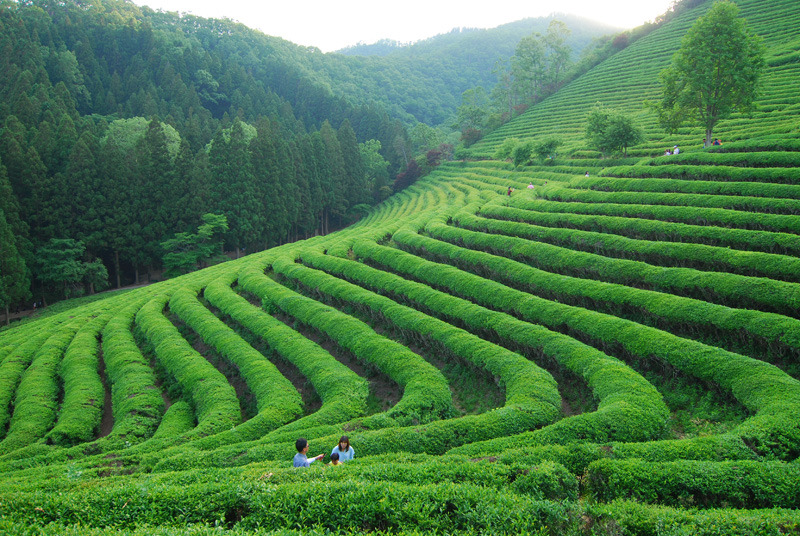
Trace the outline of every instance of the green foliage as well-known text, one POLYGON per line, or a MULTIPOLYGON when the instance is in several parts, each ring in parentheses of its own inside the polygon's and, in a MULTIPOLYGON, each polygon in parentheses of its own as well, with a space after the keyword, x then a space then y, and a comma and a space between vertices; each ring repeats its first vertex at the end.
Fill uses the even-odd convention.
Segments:
POLYGON ((16 246, 16 241, 6 220, 4 212, 0 209, 0 307, 4 308, 6 313, 6 323, 9 323, 8 312, 9 306, 30 298, 28 269, 16 246))
MULTIPOLYGON (((798 235, 800 211, 795 47, 800 4, 786 0, 740 0, 741 12, 770 45, 769 77, 756 119, 734 114, 725 121, 725 145, 703 150, 699 131, 684 128, 665 140, 652 117, 633 115, 658 90, 658 74, 696 18, 712 5, 685 0, 652 33, 633 31, 610 43, 609 59, 460 154, 512 158, 515 146, 560 141, 557 164, 525 154, 524 167, 497 160, 449 162, 437 132, 420 127, 410 136, 373 106, 351 109, 347 99, 329 98, 325 55, 297 51, 297 69, 286 69, 286 48, 232 23, 146 12, 112 1, 87 7, 68 2, 43 10, 21 3, 1 16, 0 150, 8 180, 0 185, 0 207, 20 258, 32 267, 34 243, 72 235, 127 280, 159 263, 158 241, 189 229, 217 202, 239 212, 230 247, 279 247, 99 300, 79 302, 0 330, 0 532, 27 534, 410 534, 665 534, 762 535, 798 532, 797 475, 800 435, 798 235), (582 146, 586 114, 597 101, 641 121, 648 137, 624 158, 606 159, 582 146), (414 162, 425 174, 369 211, 362 196, 372 194, 368 161, 379 171, 386 161, 414 162), (307 437, 314 453, 324 452, 348 434, 357 458, 338 467, 291 468, 295 439, 307 437), (148 117, 136 142, 120 148, 107 123, 126 117, 148 117), (179 151, 172 154, 166 123, 180 133, 179 151), (479 411, 461 404, 466 395, 486 399, 479 411), (662 158, 663 147, 678 143, 682 154, 662 158), (357 213, 363 217, 351 227, 331 232, 357 213), (292 109, 269 88, 304 106, 292 109), (115 116, 81 116, 92 107, 115 116), (308 86, 304 72, 325 84, 308 86), (158 64, 158 84, 147 74, 158 64), (180 94, 180 107, 165 95, 180 94)), ((428 115, 438 104, 422 103, 416 111, 428 115)))
POLYGON ((784 462, 768 462, 742 461, 717 463, 697 461, 655 463, 638 460, 598 460, 589 466, 586 483, 589 492, 595 500, 607 502, 623 497, 646 503, 656 503, 674 506, 692 507, 697 506, 706 508, 720 506, 739 508, 764 508, 773 507, 796 508, 800 498, 798 494, 800 474, 798 468, 784 462))
POLYGON ((541 162, 548 162, 552 164, 554 162, 557 155, 556 150, 563 144, 562 140, 552 137, 547 139, 541 140, 534 145, 533 151, 538 157, 541 162))
POLYGON ((52 239, 36 250, 36 277, 45 284, 60 290, 65 298, 84 293, 84 285, 93 290, 101 290, 108 285, 108 273, 101 261, 97 259, 90 261, 84 261, 85 246, 82 242, 72 239, 52 239))
POLYGON ((681 48, 673 55, 672 65, 661 73, 662 101, 655 106, 662 126, 671 132, 675 132, 679 126, 689 120, 699 123, 705 130, 705 140, 710 144, 715 126, 719 121, 728 117, 735 111, 747 112, 753 107, 758 95, 760 75, 764 65, 764 49, 761 38, 749 31, 744 20, 739 17, 739 10, 736 4, 727 0, 717 0, 709 11, 695 22, 682 41, 681 48))
POLYGON ((492 157, 496 160, 507 160, 512 158, 512 154, 514 149, 520 142, 520 140, 516 138, 507 138, 503 143, 497 150, 492 157))
POLYGON ((643 131, 630 117, 620 113, 606 109, 602 104, 597 103, 587 117, 586 130, 586 138, 590 145, 603 153, 622 152, 626 157, 628 147, 645 141, 643 131))
POLYGON ((166 252, 163 258, 166 277, 172 277, 190 272, 204 265, 211 264, 224 259, 221 253, 222 247, 221 234, 228 230, 227 218, 223 215, 207 213, 202 216, 203 222, 198 228, 197 233, 179 233, 173 238, 161 242, 161 246, 166 252))
POLYGON ((530 162, 530 159, 534 149, 534 141, 528 141, 523 143, 519 143, 511 150, 511 158, 514 165, 518 167, 525 165, 530 162))
MULTIPOLYGON (((108 128, 103 139, 101 140, 101 144, 105 146, 111 144, 123 151, 132 151, 141 140, 145 137, 150 121, 143 117, 133 117, 129 119, 117 119, 109 123, 108 128)), ((160 123, 167 141, 167 148, 171 157, 176 158, 180 149, 181 137, 177 130, 172 126, 164 123, 160 123)))

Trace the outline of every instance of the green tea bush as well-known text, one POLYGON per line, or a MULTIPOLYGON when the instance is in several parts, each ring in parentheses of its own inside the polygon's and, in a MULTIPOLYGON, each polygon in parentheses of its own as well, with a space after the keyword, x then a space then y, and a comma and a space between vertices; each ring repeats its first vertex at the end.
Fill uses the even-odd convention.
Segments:
POLYGON ((98 339, 99 331, 109 320, 110 315, 102 314, 89 322, 77 332, 75 338, 67 349, 60 365, 60 374, 64 387, 64 398, 58 420, 54 428, 45 436, 48 442, 62 446, 69 446, 94 439, 100 425, 105 399, 105 389, 98 373, 99 363, 99 343, 98 339))
MULTIPOLYGON (((598 254, 572 250, 565 247, 526 240, 518 237, 467 231, 456 227, 439 225, 426 229, 432 236, 452 243, 463 244, 472 249, 481 249, 496 255, 511 257, 544 270, 589 279, 595 279, 663 291, 715 301, 728 305, 743 304, 748 307, 792 315, 800 303, 800 287, 792 283, 718 272, 706 272, 694 269, 678 267, 669 268, 650 265, 640 261, 609 258, 598 254)), ((458 214, 458 221, 466 224, 474 222, 470 227, 479 229, 486 221, 465 212, 458 214)))
MULTIPOLYGON (((229 361, 234 364, 256 397, 258 414, 236 428, 230 440, 234 442, 257 438, 291 420, 301 413, 301 402, 299 394, 288 380, 260 353, 244 341, 230 328, 199 303, 194 292, 187 289, 179 289, 170 300, 170 309, 196 331, 206 343, 214 347, 229 361)), ((211 440, 216 446, 224 443, 225 439, 218 434, 211 440)))
MULTIPOLYGON (((68 345, 81 325, 86 321, 86 317, 79 317, 69 322, 63 329, 49 336, 40 346, 22 375, 14 399, 14 411, 11 417, 7 434, 0 444, 0 454, 5 454, 19 448, 27 446, 44 437, 56 422, 60 386, 57 375, 58 366, 68 345)), ((3 363, 15 364, 13 360, 6 358, 3 363)))
POLYGON ((297 319, 324 333, 342 347, 350 351, 359 358, 375 366, 400 385, 404 391, 403 399, 388 412, 388 416, 396 420, 398 424, 412 424, 428 422, 434 419, 451 416, 453 412, 451 395, 446 381, 440 372, 405 347, 377 334, 364 323, 334 309, 302 296, 272 281, 261 273, 248 272, 240 280, 243 287, 297 319))
POLYGON ((529 321, 553 327, 565 326, 577 337, 586 337, 608 348, 620 348, 632 359, 647 361, 656 358, 672 365, 688 374, 731 391, 734 397, 757 414, 739 427, 739 433, 755 444, 758 450, 782 459, 792 459, 800 454, 800 424, 791 424, 793 412, 800 410, 800 384, 775 366, 697 342, 684 339, 663 331, 609 315, 604 315, 537 298, 496 283, 490 283, 474 275, 399 252, 383 255, 381 262, 386 263, 393 256, 391 265, 394 270, 407 272, 422 280, 449 288, 457 294, 470 297, 480 303, 512 312, 529 321))
POLYGON ((670 164, 668 165, 645 165, 619 166, 606 168, 599 172, 601 176, 641 178, 668 178, 690 180, 708 180, 731 181, 760 182, 793 185, 800 185, 800 168, 751 168, 727 166, 705 165, 684 165, 670 164))
POLYGON ((647 503, 655 503, 673 506, 692 507, 769 508, 773 507, 796 508, 800 505, 800 469, 794 464, 778 462, 733 461, 727 462, 681 461, 656 463, 639 460, 606 460, 593 461, 589 466, 585 483, 594 500, 604 502, 625 498, 647 503))
POLYGON ((156 357, 182 387, 194 409, 197 417, 198 425, 188 437, 200 437, 224 431, 239 423, 241 416, 238 400, 234 390, 225 377, 191 347, 181 336, 176 327, 163 316, 162 311, 169 296, 152 299, 136 313, 136 322, 154 346, 156 357))
POLYGON ((268 345, 285 359, 295 365, 314 387, 324 404, 317 412, 288 425, 289 428, 309 427, 345 421, 363 415, 367 393, 367 382, 338 362, 325 350, 276 319, 255 307, 230 289, 230 281, 218 280, 210 284, 205 290, 205 297, 213 304, 258 337, 262 338, 268 345))
MULTIPOLYGON (((777 361, 787 353, 800 356, 800 321, 783 316, 744 309, 734 309, 699 300, 634 288, 616 284, 558 275, 534 268, 513 260, 459 247, 418 234, 406 233, 397 236, 400 246, 422 252, 426 258, 440 262, 448 262, 458 267, 536 295, 592 309, 605 309, 616 312, 623 308, 625 314, 651 317, 654 324, 669 325, 672 332, 681 332, 684 326, 691 326, 694 334, 707 325, 704 335, 719 333, 719 339, 734 338, 744 332, 758 342, 768 356, 775 351, 771 359, 777 361)), ((427 229, 431 232, 442 224, 429 223, 427 229)), ((471 231, 463 231, 464 241, 468 243, 471 231)))

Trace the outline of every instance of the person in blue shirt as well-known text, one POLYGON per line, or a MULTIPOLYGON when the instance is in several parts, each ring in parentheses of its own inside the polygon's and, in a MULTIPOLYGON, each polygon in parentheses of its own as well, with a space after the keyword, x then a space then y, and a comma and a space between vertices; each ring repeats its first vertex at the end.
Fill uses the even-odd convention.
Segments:
POLYGON ((345 462, 353 459, 354 455, 354 450, 352 446, 350 446, 349 438, 346 436, 342 436, 339 441, 337 445, 332 449, 332 455, 336 452, 339 456, 339 462, 345 462))
POLYGON ((323 459, 325 454, 321 454, 310 459, 308 459, 307 454, 309 448, 307 440, 303 438, 298 438, 296 441, 296 448, 298 452, 293 459, 293 467, 309 467, 312 462, 323 459))

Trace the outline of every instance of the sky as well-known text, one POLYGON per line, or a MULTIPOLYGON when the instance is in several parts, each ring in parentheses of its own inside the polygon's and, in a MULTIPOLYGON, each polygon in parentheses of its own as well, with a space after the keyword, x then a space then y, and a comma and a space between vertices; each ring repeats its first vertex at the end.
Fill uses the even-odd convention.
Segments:
POLYGON ((182 12, 208 18, 229 18, 269 35, 283 38, 299 45, 316 47, 326 53, 360 43, 372 44, 382 38, 407 43, 446 33, 455 28, 490 28, 529 17, 541 17, 556 13, 571 13, 622 28, 631 28, 656 18, 670 7, 672 0, 407 0, 400 2, 369 0, 133 0, 135 4, 148 6, 155 10, 182 12))

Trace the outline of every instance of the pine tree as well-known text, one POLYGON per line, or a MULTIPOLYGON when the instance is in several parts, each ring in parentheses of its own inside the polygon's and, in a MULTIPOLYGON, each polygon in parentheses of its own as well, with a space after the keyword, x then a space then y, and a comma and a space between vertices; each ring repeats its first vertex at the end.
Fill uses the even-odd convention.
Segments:
POLYGON ((168 205, 169 195, 166 187, 172 183, 174 170, 167 146, 167 141, 161 123, 154 117, 148 124, 148 128, 144 136, 137 144, 135 152, 136 158, 134 212, 140 227, 143 246, 138 252, 136 261, 138 266, 146 268, 148 272, 154 266, 161 263, 160 241, 168 234, 168 211, 175 209, 168 205))
POLYGON ((359 204, 370 203, 371 197, 366 175, 366 171, 361 156, 355 133, 351 126, 350 121, 346 119, 340 127, 337 133, 345 169, 345 190, 349 207, 352 207, 359 204))
POLYGON ((5 322, 8 326, 10 319, 10 306, 21 302, 30 298, 30 279, 26 263, 16 247, 16 241, 10 226, 7 222, 4 211, 0 208, 0 307, 5 311, 5 322))
POLYGON ((320 134, 324 147, 328 185, 330 189, 329 202, 326 207, 326 211, 335 218, 340 225, 349 205, 346 195, 347 182, 345 164, 340 144, 336 132, 327 120, 320 127, 320 134))
POLYGON ((114 265, 114 276, 117 289, 121 286, 122 263, 134 265, 135 261, 135 250, 141 246, 141 227, 135 213, 135 203, 136 193, 132 187, 133 183, 131 164, 134 150, 125 151, 114 137, 105 139, 99 159, 100 174, 103 178, 100 184, 101 192, 106 202, 106 212, 103 219, 105 236, 103 241, 112 252, 114 265))
POLYGON ((214 202, 213 213, 226 215, 230 230, 225 234, 225 243, 236 250, 238 258, 242 248, 249 248, 263 243, 262 231, 265 225, 263 208, 258 201, 260 197, 250 162, 248 144, 241 121, 235 119, 229 132, 229 141, 226 141, 223 132, 219 131, 215 136, 209 154, 209 160, 212 179, 211 191, 214 202))

